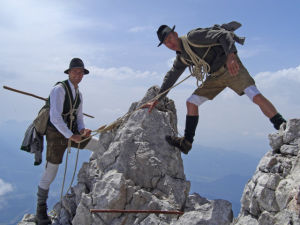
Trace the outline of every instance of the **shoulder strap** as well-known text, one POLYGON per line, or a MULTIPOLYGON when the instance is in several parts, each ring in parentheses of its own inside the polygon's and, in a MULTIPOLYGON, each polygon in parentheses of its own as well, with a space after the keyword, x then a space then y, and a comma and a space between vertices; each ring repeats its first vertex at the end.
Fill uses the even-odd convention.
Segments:
POLYGON ((71 93, 70 92, 68 85, 66 84, 67 80, 64 81, 60 82, 56 83, 58 84, 61 83, 63 86, 65 90, 67 96, 69 100, 70 110, 70 112, 73 108, 73 104, 72 103, 73 97, 71 93))
POLYGON ((187 40, 188 44, 194 47, 201 48, 207 48, 222 45, 220 43, 208 44, 207 45, 197 44, 193 43, 189 40, 188 39, 186 36, 184 36, 187 40))

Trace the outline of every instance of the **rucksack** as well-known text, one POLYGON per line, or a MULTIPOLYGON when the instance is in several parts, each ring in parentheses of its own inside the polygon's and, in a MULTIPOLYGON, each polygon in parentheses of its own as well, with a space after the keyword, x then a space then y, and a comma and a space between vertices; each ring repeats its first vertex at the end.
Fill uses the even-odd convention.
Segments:
MULTIPOLYGON (((45 135, 49 120, 50 114, 50 104, 49 100, 48 100, 45 105, 41 108, 37 116, 34 120, 33 123, 36 130, 40 135, 45 135)), ((65 92, 67 96, 71 103, 71 97, 68 89, 64 83, 65 82, 57 82, 56 85, 61 84, 62 84, 65 90, 65 92)), ((71 107, 73 107, 72 104, 71 107)))

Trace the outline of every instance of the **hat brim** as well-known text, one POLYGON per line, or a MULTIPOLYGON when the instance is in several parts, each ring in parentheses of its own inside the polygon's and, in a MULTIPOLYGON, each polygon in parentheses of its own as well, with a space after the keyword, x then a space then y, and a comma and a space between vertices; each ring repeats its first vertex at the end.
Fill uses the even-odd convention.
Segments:
POLYGON ((161 46, 163 43, 165 39, 169 34, 175 30, 175 24, 170 31, 166 33, 166 34, 162 41, 159 43, 157 47, 161 46))
MULTIPOLYGON (((76 68, 82 68, 84 71, 85 76, 87 74, 89 74, 89 70, 86 69, 81 67, 72 67, 71 69, 76 68)), ((70 70, 70 69, 68 69, 63 72, 66 74, 68 74, 70 70)))

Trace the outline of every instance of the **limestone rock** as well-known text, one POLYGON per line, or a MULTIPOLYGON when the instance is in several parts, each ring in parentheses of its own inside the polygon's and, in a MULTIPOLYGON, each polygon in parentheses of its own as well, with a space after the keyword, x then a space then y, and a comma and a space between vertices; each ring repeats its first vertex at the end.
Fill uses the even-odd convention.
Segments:
POLYGON ((299 205, 297 205, 295 198, 298 192, 300 183, 300 157, 299 153, 300 147, 300 119, 292 119, 287 122, 286 127, 283 126, 277 133, 269 135, 270 146, 273 147, 271 151, 267 152, 258 165, 254 175, 250 181, 246 184, 241 201, 242 207, 239 215, 232 224, 237 225, 248 224, 267 225, 300 224, 299 213, 299 205))
POLYGON ((231 203, 224 200, 208 200, 197 194, 189 195, 190 182, 186 180, 180 151, 169 145, 165 140, 165 135, 177 135, 177 118, 174 102, 165 97, 149 115, 148 109, 135 110, 150 99, 157 95, 159 87, 151 87, 141 101, 133 103, 124 117, 120 119, 121 123, 112 130, 101 134, 99 140, 101 145, 99 151, 92 155, 89 162, 82 165, 78 175, 78 183, 72 187, 70 193, 64 196, 62 204, 58 203, 54 208, 57 215, 52 224, 61 225, 71 224, 76 225, 118 225, 122 224, 131 225, 174 225, 185 224, 229 225, 232 221, 231 203), (185 211, 184 215, 149 214, 99 213, 91 213, 90 209, 152 210, 185 211))

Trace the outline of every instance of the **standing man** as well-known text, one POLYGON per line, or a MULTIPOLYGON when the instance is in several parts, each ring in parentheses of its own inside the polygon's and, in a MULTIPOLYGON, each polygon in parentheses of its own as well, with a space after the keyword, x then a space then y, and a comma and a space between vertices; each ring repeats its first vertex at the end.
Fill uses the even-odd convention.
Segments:
MULTIPOLYGON (((84 138, 90 137, 91 129, 86 129, 83 121, 82 102, 83 102, 82 95, 79 89, 78 85, 81 81, 84 75, 90 72, 86 69, 85 69, 83 61, 78 58, 73 58, 70 63, 69 68, 63 72, 69 75, 69 79, 56 84, 51 91, 47 104, 50 104, 50 116, 46 132, 47 148, 46 161, 47 159, 45 170, 40 181, 38 186, 37 199, 36 219, 38 225, 52 224, 47 214, 47 206, 46 202, 48 197, 49 188, 56 176, 59 166, 62 162, 64 153, 69 144, 73 147, 78 147, 78 143, 84 138)), ((91 138, 86 141, 82 142, 79 147, 81 149, 85 148, 96 152, 99 148, 98 138, 91 138)))
MULTIPOLYGON (((157 31, 158 38, 160 42, 158 46, 163 44, 170 49, 177 52, 172 68, 166 74, 159 93, 162 93, 170 88, 177 80, 188 66, 193 74, 203 82, 186 101, 187 113, 184 137, 180 138, 175 136, 166 136, 166 140, 170 145, 178 147, 184 154, 188 154, 191 149, 199 117, 198 112, 198 107, 206 101, 211 100, 227 87, 231 88, 239 95, 245 94, 256 104, 257 104, 266 117, 268 117, 273 124, 275 129, 279 129, 281 124, 286 121, 277 111, 270 101, 262 95, 255 85, 255 82, 241 62, 237 54, 237 50, 234 43, 244 44, 244 39, 232 33, 242 25, 234 21, 227 24, 219 25, 215 25, 209 28, 200 28, 192 30, 185 36, 181 37, 174 31, 175 25, 172 29, 166 25, 161 25, 157 31)), ((150 113, 155 106, 167 93, 166 93, 157 100, 146 105, 150 113)))

